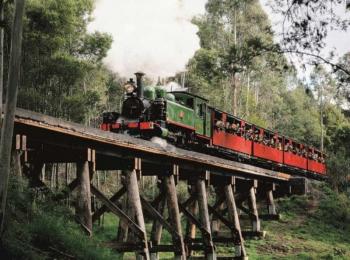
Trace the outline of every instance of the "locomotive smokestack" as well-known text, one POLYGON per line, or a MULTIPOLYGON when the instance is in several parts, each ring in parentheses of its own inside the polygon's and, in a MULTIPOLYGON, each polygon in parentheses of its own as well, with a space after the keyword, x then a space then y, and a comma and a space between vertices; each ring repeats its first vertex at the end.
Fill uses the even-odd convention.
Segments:
POLYGON ((135 73, 136 77, 137 81, 136 80, 137 90, 137 96, 142 99, 144 94, 143 84, 142 82, 142 78, 145 74, 141 72, 137 72, 135 73))

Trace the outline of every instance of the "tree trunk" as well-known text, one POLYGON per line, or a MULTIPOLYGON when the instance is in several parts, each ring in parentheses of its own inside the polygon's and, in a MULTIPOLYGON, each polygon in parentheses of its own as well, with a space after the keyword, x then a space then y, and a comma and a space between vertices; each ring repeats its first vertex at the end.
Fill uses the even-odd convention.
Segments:
POLYGON ((68 170, 68 163, 65 163, 65 186, 67 186, 69 182, 68 175, 69 175, 68 170))
MULTIPOLYGON (((236 72, 232 72, 231 77, 231 81, 232 99, 232 112, 234 116, 237 116, 237 92, 238 94, 237 87, 237 74, 236 72)), ((238 9, 234 8, 233 21, 233 28, 234 44, 237 48, 237 10, 238 9)))
POLYGON ((236 73, 233 73, 231 76, 231 81, 232 97, 232 112, 234 116, 237 116, 237 85, 237 78, 236 73))
POLYGON ((50 188, 53 189, 54 187, 55 179, 54 181, 55 177, 55 171, 56 165, 54 164, 52 164, 50 175, 51 176, 50 179, 50 188))
POLYGON ((15 112, 17 101, 18 88, 20 77, 20 67, 22 48, 22 38, 23 22, 24 6, 25 0, 16 0, 15 5, 15 12, 12 29, 10 58, 9 71, 6 100, 4 123, 1 130, 1 135, 2 137, 0 143, 0 177, 1 183, 0 187, 1 205, 0 219, 1 225, 0 236, 2 235, 4 226, 4 217, 5 213, 8 184, 10 169, 10 163, 13 134, 15 112))
MULTIPOLYGON (((3 110, 3 91, 4 73, 4 28, 0 26, 0 125, 1 123, 1 117, 3 110)), ((0 3, 0 21, 3 21, 4 19, 4 0, 1 0, 0 3)))
POLYGON ((59 165, 60 164, 56 163, 55 179, 55 189, 58 190, 59 188, 59 165))
POLYGON ((248 70, 247 77, 247 89, 246 98, 246 102, 245 115, 247 119, 249 115, 249 102, 250 86, 250 73, 248 70))

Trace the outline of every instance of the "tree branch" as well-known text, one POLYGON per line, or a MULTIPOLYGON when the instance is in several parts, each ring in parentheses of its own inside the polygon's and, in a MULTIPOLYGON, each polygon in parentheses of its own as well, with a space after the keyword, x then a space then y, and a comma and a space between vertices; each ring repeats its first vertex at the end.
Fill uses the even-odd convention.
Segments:
POLYGON ((320 60, 336 69, 341 71, 350 76, 350 71, 347 70, 338 64, 336 64, 319 55, 302 51, 295 50, 291 50, 287 49, 285 50, 275 51, 273 52, 282 53, 291 53, 303 55, 309 56, 320 60))

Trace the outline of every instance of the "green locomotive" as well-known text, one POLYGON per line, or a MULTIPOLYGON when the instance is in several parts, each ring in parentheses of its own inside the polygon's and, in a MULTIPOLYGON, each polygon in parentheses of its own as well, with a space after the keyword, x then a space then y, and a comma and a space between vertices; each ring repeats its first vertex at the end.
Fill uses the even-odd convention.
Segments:
POLYGON ((145 138, 150 138, 154 136, 162 137, 178 144, 184 144, 196 141, 197 137, 205 140, 209 140, 211 136, 211 113, 208 107, 208 100, 193 94, 187 92, 181 91, 166 92, 164 88, 160 86, 148 86, 144 88, 142 84, 142 73, 137 73, 137 87, 131 79, 125 86, 126 91, 126 95, 121 114, 108 112, 103 114, 104 120, 101 129, 117 132, 127 132, 132 135, 140 135, 145 138))

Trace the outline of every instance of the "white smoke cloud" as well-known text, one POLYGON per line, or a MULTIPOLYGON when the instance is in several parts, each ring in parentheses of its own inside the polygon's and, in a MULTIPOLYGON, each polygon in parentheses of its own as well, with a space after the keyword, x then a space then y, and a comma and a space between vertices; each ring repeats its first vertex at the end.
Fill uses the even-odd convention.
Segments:
POLYGON ((156 144, 160 146, 163 150, 170 152, 175 152, 176 150, 175 146, 172 145, 167 142, 168 141, 164 139, 159 137, 152 137, 151 142, 156 144))
POLYGON ((105 62, 111 69, 119 73, 123 76, 130 76, 135 72, 139 70, 154 78, 161 76, 170 76, 185 69, 185 65, 199 47, 199 39, 197 35, 198 28, 190 22, 193 17, 204 13, 206 0, 98 0, 93 14, 95 19, 89 26, 90 31, 99 31, 106 32, 112 35, 114 40, 112 48, 109 52, 105 62))

